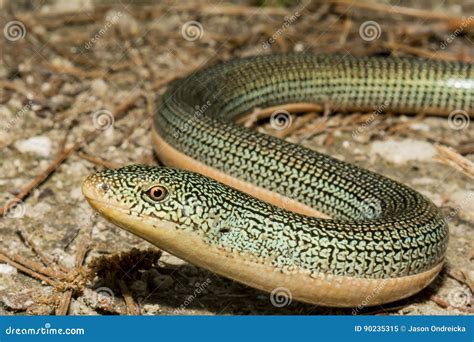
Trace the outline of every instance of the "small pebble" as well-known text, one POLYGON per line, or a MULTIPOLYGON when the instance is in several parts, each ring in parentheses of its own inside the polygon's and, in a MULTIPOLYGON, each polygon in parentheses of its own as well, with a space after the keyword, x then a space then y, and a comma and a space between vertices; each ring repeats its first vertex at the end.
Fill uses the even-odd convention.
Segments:
POLYGON ((411 124, 410 127, 412 130, 421 131, 426 131, 424 132, 430 131, 430 126, 424 123, 413 123, 415 124, 411 124))
POLYGON ((377 141, 372 143, 371 150, 371 154, 376 154, 388 161, 398 164, 402 164, 411 161, 432 161, 434 156, 436 155, 436 151, 432 144, 427 142, 410 139, 399 140, 389 139, 384 141, 377 141))
POLYGON ((23 153, 32 153, 43 157, 47 157, 51 155, 51 141, 48 137, 44 136, 38 136, 23 140, 17 141, 14 145, 16 149, 23 153))
POLYGON ((0 274, 9 275, 15 275, 17 274, 17 270, 16 268, 11 266, 8 264, 2 264, 4 263, 0 264, 0 274))
POLYGON ((95 79, 91 84, 91 89, 92 93, 98 97, 101 97, 105 95, 107 91, 108 87, 106 83, 103 80, 99 79, 95 79))

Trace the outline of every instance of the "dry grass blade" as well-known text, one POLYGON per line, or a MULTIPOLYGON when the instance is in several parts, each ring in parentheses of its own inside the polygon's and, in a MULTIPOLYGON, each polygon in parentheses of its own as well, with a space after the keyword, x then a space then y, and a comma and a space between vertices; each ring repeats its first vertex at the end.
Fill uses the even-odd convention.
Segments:
POLYGON ((337 5, 341 5, 347 8, 357 8, 365 10, 370 10, 394 15, 398 14, 422 19, 438 20, 442 20, 447 21, 453 25, 458 22, 460 23, 464 21, 464 18, 442 12, 436 11, 431 11, 422 9, 412 8, 381 3, 361 1, 347 0, 329 0, 329 2, 337 5))
POLYGON ((15 260, 14 259, 15 257, 10 258, 5 254, 1 252, 0 253, 0 260, 7 263, 21 271, 48 284, 52 286, 56 286, 57 284, 55 281, 44 275, 30 268, 29 266, 27 267, 23 265, 15 260))
POLYGON ((472 178, 474 178, 474 165, 471 161, 457 153, 451 149, 444 146, 439 145, 435 145, 438 154, 435 159, 446 165, 453 167, 467 175, 472 178))
POLYGON ((98 166, 105 167, 105 168, 114 169, 123 166, 117 163, 111 162, 101 159, 101 158, 90 155, 84 152, 79 152, 78 155, 79 157, 92 163, 98 166))
POLYGON ((123 280, 119 280, 118 283, 121 290, 122 295, 125 301, 127 309, 127 314, 130 315, 138 315, 140 314, 140 310, 138 305, 133 298, 126 284, 123 280))

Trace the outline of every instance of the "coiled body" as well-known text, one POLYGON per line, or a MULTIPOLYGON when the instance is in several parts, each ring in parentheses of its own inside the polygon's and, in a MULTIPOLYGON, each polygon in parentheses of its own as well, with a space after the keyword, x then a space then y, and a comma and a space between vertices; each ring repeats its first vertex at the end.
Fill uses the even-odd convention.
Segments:
MULTIPOLYGON (((277 55, 238 60, 199 72, 175 83, 164 96, 155 124, 156 132, 170 145, 194 159, 237 178, 296 200, 336 218, 336 220, 315 220, 309 227, 312 232, 314 245, 309 247, 308 267, 335 274, 370 277, 391 277, 407 275, 426 270, 440 261, 446 248, 447 229, 434 205, 416 192, 402 185, 370 172, 296 145, 243 128, 227 121, 256 107, 268 107, 290 102, 328 102, 333 106, 344 109, 372 109, 382 107, 391 111, 419 112, 424 111, 449 112, 460 109, 472 112, 474 107, 474 92, 472 84, 474 70, 471 65, 412 59, 359 58, 303 55, 277 55), (360 259, 360 263, 347 262, 347 257, 360 259), (320 247, 321 240, 328 241, 325 249, 320 247), (198 110, 207 107, 202 114, 198 110)), ((282 218, 279 223, 286 225, 299 225, 302 218, 296 215, 282 218)))
POLYGON ((172 177, 181 177, 183 184, 179 190, 181 207, 160 208, 164 212, 176 214, 173 222, 183 244, 191 236, 196 247, 180 248, 178 239, 160 237, 158 232, 142 232, 128 224, 122 226, 183 258, 223 275, 267 291, 281 287, 287 288, 295 298, 308 302, 336 306, 356 306, 372 295, 370 305, 396 300, 411 295, 427 285, 439 272, 447 246, 448 228, 436 206, 422 195, 406 186, 379 175, 297 145, 247 129, 232 122, 240 115, 253 109, 300 102, 326 103, 335 109, 404 112, 450 113, 456 109, 474 113, 474 70, 471 64, 431 61, 416 59, 358 58, 346 56, 318 56, 302 54, 253 57, 229 62, 201 70, 173 83, 162 97, 154 123, 155 151, 166 164, 199 172, 242 191, 237 191, 197 176, 184 177, 174 173, 172 177), (199 200, 201 210, 183 215, 180 211, 195 200, 199 200), (332 218, 310 217, 311 210, 325 214, 332 218), (283 208, 278 208, 260 200, 269 201, 283 208), (260 199, 245 195, 245 191, 260 199))

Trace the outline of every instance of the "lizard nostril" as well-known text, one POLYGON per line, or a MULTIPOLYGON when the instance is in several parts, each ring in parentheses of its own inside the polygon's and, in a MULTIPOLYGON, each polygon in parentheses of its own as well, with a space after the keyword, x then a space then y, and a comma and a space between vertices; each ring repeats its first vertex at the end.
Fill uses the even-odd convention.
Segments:
POLYGON ((98 183, 97 186, 97 188, 102 190, 103 191, 107 191, 109 188, 109 186, 105 183, 98 183))

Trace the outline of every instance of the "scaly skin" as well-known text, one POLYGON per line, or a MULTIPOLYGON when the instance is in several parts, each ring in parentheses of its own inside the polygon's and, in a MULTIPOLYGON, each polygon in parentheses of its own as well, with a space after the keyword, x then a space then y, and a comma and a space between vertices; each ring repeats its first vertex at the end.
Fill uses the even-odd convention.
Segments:
POLYGON ((357 306, 376 292, 368 306, 391 301, 411 295, 426 286, 439 273, 447 245, 448 229, 436 206, 422 195, 403 185, 379 175, 294 144, 249 130, 228 121, 256 107, 266 107, 292 102, 325 102, 341 110, 366 110, 373 107, 378 111, 447 113, 462 109, 471 116, 474 111, 474 69, 470 64, 413 59, 363 58, 290 54, 254 57, 229 62, 201 70, 173 83, 162 97, 154 126, 155 150, 166 163, 203 173, 261 198, 262 192, 295 201, 333 217, 326 219, 306 216, 282 209, 198 174, 183 170, 134 166, 97 173, 85 181, 83 190, 91 205, 113 222, 184 259, 236 280, 267 291, 283 285, 289 288, 298 300, 332 306, 357 306), (169 191, 165 200, 153 201, 145 192, 158 184, 169 191))

